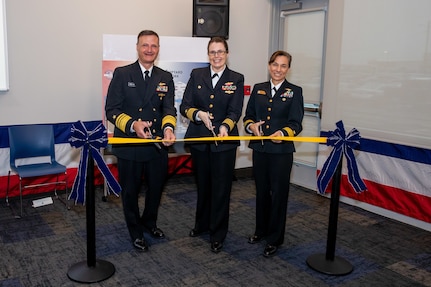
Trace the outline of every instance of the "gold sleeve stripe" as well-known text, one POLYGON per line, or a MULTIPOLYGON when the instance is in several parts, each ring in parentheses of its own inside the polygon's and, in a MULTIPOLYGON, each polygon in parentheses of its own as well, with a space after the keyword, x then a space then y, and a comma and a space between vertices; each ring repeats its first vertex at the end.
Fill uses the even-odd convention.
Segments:
POLYGON ((115 126, 120 129, 123 133, 126 133, 126 126, 129 120, 131 120, 131 117, 128 115, 123 113, 119 115, 118 115, 115 121, 115 126))
POLYGON ((232 120, 228 118, 226 118, 223 122, 223 124, 225 124, 229 126, 229 130, 231 131, 234 127, 235 126, 235 122, 232 120))
POLYGON ((165 125, 169 124, 174 127, 176 126, 176 118, 174 116, 170 115, 165 115, 167 116, 163 117, 162 122, 162 127, 165 127, 165 125))
POLYGON ((283 128, 283 129, 286 133, 287 131, 288 136, 290 137, 294 137, 295 135, 295 131, 294 131, 290 128, 288 127, 283 128))
POLYGON ((196 120, 193 117, 194 113, 199 109, 194 108, 190 108, 186 110, 186 115, 188 119, 194 122, 196 120))
POLYGON ((250 119, 248 121, 247 119, 244 123, 244 127, 248 127, 247 126, 254 123, 254 121, 250 119))

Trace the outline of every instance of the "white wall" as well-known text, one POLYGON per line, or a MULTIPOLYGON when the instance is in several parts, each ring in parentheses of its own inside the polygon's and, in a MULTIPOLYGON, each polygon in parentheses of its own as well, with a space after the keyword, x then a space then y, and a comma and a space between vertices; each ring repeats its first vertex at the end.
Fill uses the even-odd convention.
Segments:
MULTIPOLYGON (((102 34, 135 34, 144 29, 153 29, 162 36, 192 36, 192 23, 193 1, 189 0, 90 0, 77 0, 69 1, 47 0, 30 1, 24 0, 6 0, 6 9, 9 61, 9 75, 10 91, 0 93, 0 125, 7 125, 31 123, 54 123, 97 120, 102 119, 102 87, 101 82, 102 34)), ((270 16, 270 0, 232 0, 230 4, 230 37, 228 41, 230 48, 229 67, 244 74, 246 83, 252 85, 267 78, 266 64, 268 55, 270 16)), ((237 167, 250 166, 249 151, 243 146, 240 151, 237 167)))
POLYGON ((0 91, 7 91, 9 87, 8 75, 7 48, 7 41, 5 13, 5 0, 0 0, 0 91))

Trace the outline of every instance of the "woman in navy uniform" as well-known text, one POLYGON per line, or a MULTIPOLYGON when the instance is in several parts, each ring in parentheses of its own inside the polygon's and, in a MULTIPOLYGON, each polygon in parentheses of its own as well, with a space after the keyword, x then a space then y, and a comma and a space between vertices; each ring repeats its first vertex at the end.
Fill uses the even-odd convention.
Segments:
POLYGON ((214 141, 208 142, 197 142, 188 144, 191 154, 196 178, 198 195, 196 211, 195 226, 189 234, 192 238, 206 232, 210 233, 211 250, 216 253, 221 251, 228 229, 230 196, 236 157, 236 151, 239 141, 222 141, 224 136, 238 136, 237 121, 241 118, 244 94, 244 75, 231 70, 226 65, 229 51, 226 39, 219 37, 214 37, 209 41, 207 49, 210 63, 209 67, 194 69, 187 84, 180 107, 181 114, 191 120, 184 138, 209 137, 214 137, 214 141))
MULTIPOLYGON (((278 248, 284 241, 287 206, 290 181, 290 176, 295 148, 292 141, 268 140, 251 140, 249 146, 253 151, 253 170, 256 188, 256 225, 254 235, 250 236, 248 242, 253 244, 265 239, 267 243, 262 254, 266 257, 274 256, 278 248)), ((248 103, 243 121, 246 132, 258 136, 297 136, 302 130, 302 123, 304 111, 302 88, 287 81, 285 77, 290 68, 292 56, 284 51, 277 51, 270 57, 268 68, 271 79, 267 82, 259 83, 254 86, 248 103)))
POLYGON ((141 251, 148 251, 148 244, 143 235, 144 228, 148 230, 154 238, 165 238, 164 233, 156 224, 159 205, 163 188, 167 173, 168 159, 168 146, 173 144, 175 140, 174 130, 176 123, 176 110, 174 104, 174 84, 172 74, 153 65, 159 53, 159 37, 154 31, 144 30, 138 34, 136 48, 139 60, 129 65, 115 69, 111 83, 108 90, 105 109, 107 118, 115 126, 114 137, 147 138, 159 137, 165 140, 162 145, 158 143, 143 144, 113 145, 113 154, 117 156, 118 162, 119 181, 122 188, 121 194, 125 219, 134 247, 141 251), (137 198, 142 187, 142 180, 143 174, 148 187, 145 196, 145 207, 141 216, 137 198))

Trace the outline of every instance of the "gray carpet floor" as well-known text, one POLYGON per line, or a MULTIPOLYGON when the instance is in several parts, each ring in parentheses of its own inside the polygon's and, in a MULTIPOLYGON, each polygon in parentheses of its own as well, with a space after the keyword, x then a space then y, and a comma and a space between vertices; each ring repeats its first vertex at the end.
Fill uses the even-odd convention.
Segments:
MULTIPOLYGON (((160 207, 158 225, 166 234, 166 239, 158 240, 146 236, 151 245, 149 252, 141 253, 132 248, 124 221, 120 198, 109 196, 106 202, 102 200, 103 191, 100 186, 96 191, 95 221, 96 225, 96 259, 110 262, 116 271, 112 276, 90 286, 392 286, 431 286, 431 233, 345 204, 340 203, 336 239, 335 260, 327 263, 331 265, 344 260, 354 268, 348 275, 327 275, 309 267, 306 260, 311 256, 325 256, 326 251, 330 200, 304 188, 292 186, 290 193, 286 226, 285 243, 274 258, 262 257, 264 242, 253 245, 247 243, 247 237, 254 232, 255 206, 255 193, 254 182, 249 169, 237 171, 232 191, 229 230, 222 252, 215 254, 211 252, 208 235, 192 238, 187 235, 193 226, 196 200, 196 189, 192 175, 173 176, 168 180, 160 207)), ((15 219, 3 200, 0 210, 0 286, 89 286, 72 280, 67 276, 71 266, 82 261, 86 264, 89 253, 87 249, 86 206, 74 206, 69 210, 55 198, 53 204, 37 208, 31 208, 31 199, 26 199, 23 219, 15 219)), ((143 205, 144 191, 141 198, 143 205)))

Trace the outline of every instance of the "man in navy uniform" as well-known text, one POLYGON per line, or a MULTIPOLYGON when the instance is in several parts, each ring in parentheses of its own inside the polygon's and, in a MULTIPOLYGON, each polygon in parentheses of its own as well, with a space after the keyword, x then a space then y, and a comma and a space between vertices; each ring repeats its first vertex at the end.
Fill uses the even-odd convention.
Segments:
POLYGON ((168 157, 168 147, 174 143, 175 139, 174 130, 176 123, 176 110, 174 106, 174 84, 172 74, 154 65, 159 52, 159 36, 155 31, 145 30, 138 34, 136 48, 138 56, 137 61, 129 65, 115 69, 111 83, 108 90, 105 109, 107 118, 115 126, 114 137, 150 139, 155 138, 163 139, 163 143, 113 145, 113 153, 118 159, 119 182, 122 188, 121 194, 125 219, 134 247, 141 251, 148 251, 148 244, 144 237, 144 230, 148 231, 154 238, 165 238, 164 232, 156 225, 159 206, 162 192, 167 173, 168 157), (138 196, 141 190, 143 176, 147 184, 147 188, 145 196, 145 207, 141 216, 139 209, 138 196))

